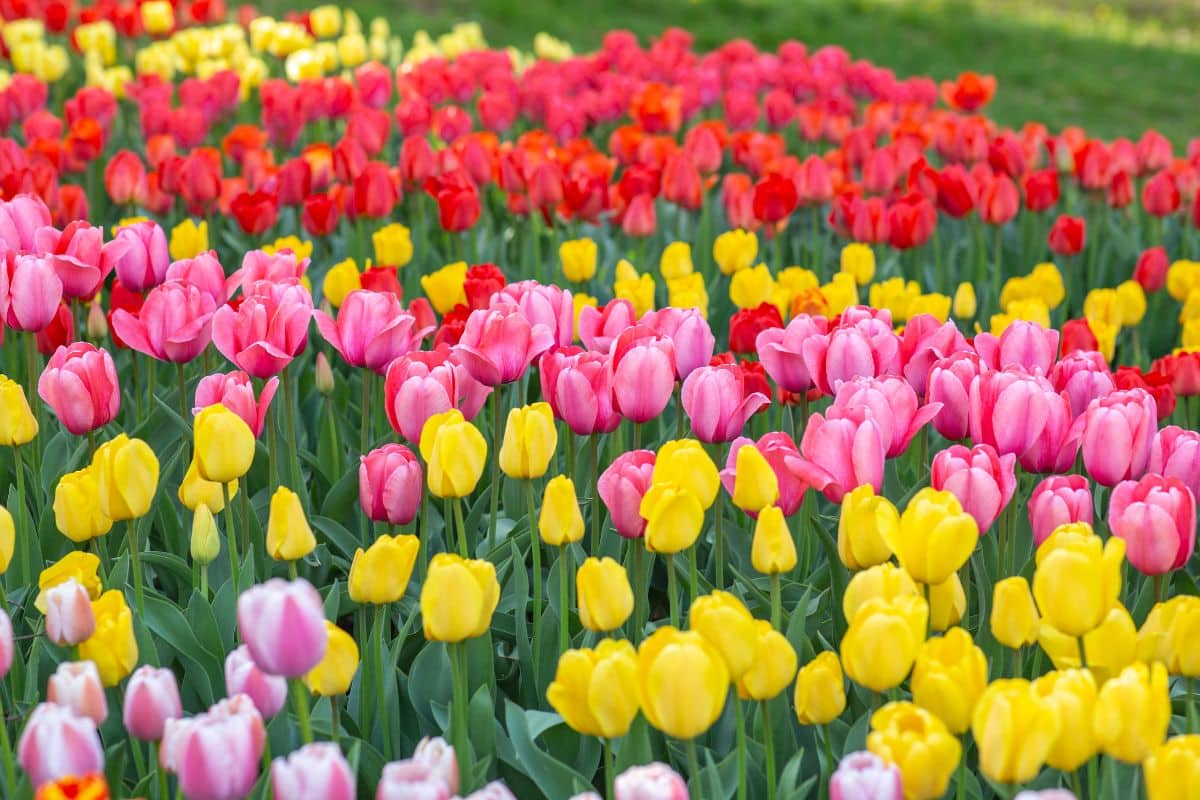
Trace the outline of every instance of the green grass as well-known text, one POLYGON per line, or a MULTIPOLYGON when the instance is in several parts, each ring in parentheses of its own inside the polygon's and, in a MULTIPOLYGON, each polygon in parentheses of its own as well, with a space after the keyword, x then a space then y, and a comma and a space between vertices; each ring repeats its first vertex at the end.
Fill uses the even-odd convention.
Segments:
MULTIPOLYGON (((399 7, 390 0, 361 0, 353 5, 363 17, 386 15, 406 42, 421 27, 437 35, 458 20, 480 21, 490 44, 529 47, 535 33, 542 30, 568 40, 578 51, 595 48, 604 30, 625 27, 646 38, 673 24, 692 30, 700 48, 709 48, 737 35, 767 49, 790 37, 814 46, 839 43, 855 55, 892 68, 900 75, 927 74, 941 80, 968 68, 997 75, 1000 87, 990 112, 998 121, 1011 126, 1038 120, 1055 129, 1074 123, 1101 137, 1138 136, 1146 127, 1156 127, 1181 146, 1200 130, 1194 110, 1200 105, 1200 53, 1191 33, 1200 26, 1200 10, 1178 0, 1122 0, 1091 12, 1082 0, 1056 0, 1049 6, 1024 0, 843 0, 624 0, 576 0, 569 5, 551 0, 417 0, 399 7)), ((267 0, 267 10, 287 8, 286 0, 267 0)))

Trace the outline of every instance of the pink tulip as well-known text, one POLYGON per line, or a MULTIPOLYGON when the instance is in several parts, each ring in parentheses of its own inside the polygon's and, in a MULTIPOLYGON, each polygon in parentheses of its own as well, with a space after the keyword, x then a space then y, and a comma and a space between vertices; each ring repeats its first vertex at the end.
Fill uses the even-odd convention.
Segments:
POLYGON ((904 796, 900 770, 895 765, 887 763, 872 753, 865 751, 860 751, 844 756, 830 779, 830 800, 901 800, 904 796))
POLYGON ((391 442, 361 457, 359 469, 359 499, 362 510, 371 520, 397 525, 407 525, 415 518, 422 496, 422 468, 417 458, 409 448, 391 442))
POLYGON ((990 444, 1001 454, 1021 454, 1030 449, 1041 435, 1050 415, 1050 404, 1056 400, 1061 400, 1045 378, 1031 374, 1019 367, 1011 367, 1004 370, 984 372, 973 379, 969 391, 969 418, 971 439, 977 444, 990 444))
POLYGON ((0 239, 9 250, 29 252, 35 249, 36 234, 38 230, 51 224, 51 214, 45 203, 39 196, 32 194, 18 194, 9 201, 0 201, 0 239))
POLYGON ((970 352, 970 346, 956 326, 952 322, 941 323, 933 315, 919 314, 908 320, 900 340, 900 355, 903 366, 902 373, 918 396, 923 397, 927 389, 929 373, 933 366, 946 357, 959 352, 970 352))
POLYGON ((273 377, 266 381, 259 397, 255 398, 253 385, 249 376, 243 371, 233 371, 228 373, 218 373, 204 377, 197 383, 193 413, 197 413, 204 408, 219 403, 239 416, 251 429, 257 438, 261 434, 266 422, 266 416, 279 383, 279 377, 273 377))
POLYGON ((1094 351, 1072 351, 1055 364, 1049 375, 1049 379, 1055 390, 1068 398, 1072 420, 1084 413, 1092 400, 1103 397, 1115 390, 1115 383, 1108 367, 1107 361, 1101 353, 1094 351))
POLYGON ((516 796, 500 781, 494 781, 466 796, 463 800, 517 800, 516 796))
POLYGON ((260 715, 265 719, 271 719, 282 709, 287 700, 288 684, 284 677, 265 673, 256 664, 252 658, 246 645, 241 645, 226 656, 224 667, 227 696, 232 697, 242 695, 249 697, 260 715))
POLYGON ((165 277, 167 281, 180 280, 193 284, 214 299, 215 308, 223 305, 228 298, 226 288, 226 278, 223 266, 219 262, 215 251, 210 250, 194 257, 173 262, 169 265, 165 277))
POLYGON ((308 329, 313 309, 310 293, 296 281, 275 283, 260 281, 252 284, 236 309, 229 305, 222 306, 214 314, 212 340, 218 350, 227 358, 253 377, 268 378, 279 374, 306 345, 308 329))
POLYGON ((135 670, 126 686, 123 713, 123 723, 128 733, 135 738, 144 741, 157 741, 162 739, 167 721, 182 717, 182 706, 175 674, 169 669, 145 665, 135 670))
POLYGON ((757 441, 744 437, 738 437, 731 443, 725 466, 719 473, 723 487, 732 497, 735 485, 737 455, 741 447, 749 445, 756 447, 768 462, 776 476, 779 488, 779 497, 774 504, 782 510, 784 516, 789 516, 796 512, 802 504, 808 485, 795 474, 787 465, 788 458, 798 458, 800 454, 791 436, 783 432, 772 432, 764 435, 757 441))
POLYGON ((1168 477, 1179 478, 1192 491, 1194 496, 1200 495, 1200 433, 1175 426, 1167 426, 1157 432, 1152 442, 1150 458, 1148 464, 1148 472, 1168 477))
POLYGON ((339 309, 336 321, 322 310, 314 312, 315 321, 321 334, 351 366, 367 368, 381 374, 394 359, 419 347, 422 338, 430 332, 430 328, 417 328, 416 319, 404 309, 399 299, 394 293, 357 290, 348 294, 339 309))
POLYGON ((1038 791, 1030 790, 1022 791, 1015 796, 1012 800, 1077 800, 1076 795, 1070 791, 1065 789, 1044 789, 1038 791))
POLYGON ((1009 325, 999 337, 986 333, 979 333, 974 340, 974 347, 984 364, 995 370, 1018 366, 1030 371, 1039 371, 1044 375, 1049 373, 1058 354, 1060 334, 1057 330, 1044 328, 1036 323, 1017 319, 1009 325))
POLYGON ((48 260, 26 254, 13 257, 10 253, 6 259, 6 264, 0 268, 0 314, 6 327, 15 330, 27 332, 38 332, 44 329, 57 314, 63 295, 63 284, 48 260))
POLYGON ((255 283, 265 281, 274 283, 281 282, 299 281, 304 275, 310 259, 300 259, 291 249, 282 249, 271 255, 262 250, 255 250, 245 253, 241 266, 226 279, 225 289, 227 296, 232 296, 239 286, 246 295, 251 292, 255 283))
POLYGON ((970 430, 970 406, 969 395, 971 383, 981 373, 982 365, 978 357, 974 352, 965 351, 952 354, 933 363, 928 373, 925 397, 930 403, 941 402, 941 408, 932 421, 932 427, 946 439, 959 440, 966 438, 970 430))
POLYGON ((654 452, 647 450, 633 450, 622 453, 605 469, 598 479, 598 494, 609 512, 616 532, 624 538, 634 539, 643 537, 646 522, 639 512, 642 498, 649 489, 656 457, 654 452))
POLYGON ((439 774, 427 765, 411 760, 403 760, 385 765, 375 795, 375 800, 452 800, 456 795, 455 790, 450 788, 439 774))
POLYGON ((574 337, 574 307, 571 292, 554 285, 543 285, 531 279, 507 285, 491 297, 489 307, 494 309, 507 305, 515 305, 532 327, 543 326, 552 333, 554 344, 563 347, 570 345, 574 337))
POLYGON ((250 793, 256 781, 265 741, 265 733, 262 719, 247 697, 240 695, 219 702, 206 712, 191 718, 171 720, 167 723, 160 751, 160 760, 163 766, 177 775, 180 789, 189 800, 240 800, 250 793))
POLYGON ((556 340, 554 330, 543 323, 533 324, 510 298, 496 304, 496 295, 490 308, 475 310, 469 315, 459 342, 454 349, 473 377, 486 386, 493 387, 519 379, 535 359, 554 345, 556 340))
POLYGON ((0 609, 0 679, 4 678, 11 668, 14 654, 14 643, 12 625, 8 614, 0 609))
POLYGON ((1126 559, 1144 575, 1161 575, 1184 566, 1194 551, 1196 536, 1196 508, 1193 494, 1180 479, 1149 474, 1136 481, 1123 481, 1114 487, 1109 501, 1108 524, 1113 534, 1126 542, 1126 559))
POLYGON ((1043 480, 1033 489, 1028 502, 1028 512, 1035 544, 1039 546, 1059 526, 1074 522, 1093 523, 1093 500, 1087 478, 1079 474, 1051 476, 1043 480))
POLYGON ((46 608, 45 615, 46 636, 59 647, 74 647, 89 638, 95 630, 95 620, 90 597, 86 589, 72 577, 46 590, 44 596, 46 608))
POLYGON ((77 776, 104 771, 104 752, 94 721, 90 718, 77 715, 68 707, 47 702, 39 704, 28 718, 17 746, 17 758, 21 767, 29 776, 32 786, 36 788, 68 776, 77 776))
POLYGON ((656 333, 649 327, 639 324, 622 333, 612 344, 613 393, 616 407, 625 418, 635 423, 643 423, 660 416, 670 400, 675 386, 675 349, 671 340, 656 333))
POLYGON ((1046 423, 1041 432, 1028 449, 1017 457, 1022 468, 1028 472, 1037 473, 1061 473, 1069 471, 1073 467, 1079 448, 1079 432, 1071 420, 1070 403, 1065 395, 1048 394, 1046 407, 1047 411, 1046 423))
POLYGON ((760 332, 756 338, 756 350, 766 372, 782 390, 796 393, 806 392, 815 385, 803 358, 803 345, 809 338, 824 337, 828 334, 828 322, 824 317, 802 314, 793 318, 785 328, 769 328, 760 332))
POLYGON ((93 661, 60 662, 55 672, 49 679, 47 689, 47 701, 69 708, 78 716, 90 718, 98 727, 109 716, 105 691, 96 665, 93 661))
POLYGON ((880 378, 860 377, 841 383, 836 391, 835 400, 826 413, 827 419, 837 417, 846 410, 862 407, 869 408, 880 428, 888 458, 895 457, 906 451, 914 436, 941 410, 941 404, 933 401, 921 407, 916 393, 906 380, 895 376, 885 376, 880 378))
POLYGON ((958 498, 964 510, 975 519, 981 534, 987 531, 1013 497, 1017 482, 1015 472, 1016 457, 1012 454, 1001 456, 990 445, 983 444, 970 448, 960 445, 954 445, 936 454, 931 465, 931 486, 936 489, 948 491, 958 498))
POLYGON ((630 767, 615 777, 614 785, 614 800, 688 800, 689 796, 687 784, 679 774, 663 763, 655 762, 647 765, 630 767))
POLYGON ((586 306, 581 309, 578 323, 580 339, 588 350, 608 353, 613 340, 622 332, 636 323, 634 308, 629 300, 618 298, 606 304, 602 309, 586 306))
POLYGON ((692 372, 683 382, 681 393, 682 406, 688 417, 692 432, 702 441, 707 443, 731 441, 739 436, 749 418, 770 403, 769 398, 760 392, 745 393, 745 377, 741 367, 734 364, 723 364, 718 366, 702 367, 692 372))
POLYGON ((457 792, 459 785, 458 763, 454 748, 441 737, 422 737, 413 753, 412 761, 427 767, 443 781, 453 792, 457 792))
POLYGON ((125 287, 137 292, 144 292, 164 282, 170 263, 167 238, 163 230, 156 222, 144 221, 123 226, 118 230, 113 240, 106 247, 106 256, 111 252, 118 278, 125 287))
POLYGON ((302 579, 287 581, 276 578, 250 588, 239 596, 237 606, 238 630, 255 663, 266 673, 291 678, 302 677, 321 661, 328 643, 321 597, 310 583, 302 579))
POLYGON ((199 287, 179 280, 168 280, 150 290, 141 309, 135 314, 123 309, 113 310, 111 320, 116 333, 128 347, 158 360, 184 364, 201 355, 211 341, 213 316, 217 306, 212 297, 199 287))
POLYGON ((1152 443, 1157 430, 1157 408, 1153 397, 1145 390, 1137 388, 1113 392, 1093 402, 1074 424, 1077 431, 1081 432, 1081 445, 1084 465, 1089 475, 1100 485, 1113 486, 1122 481, 1138 479, 1145 474, 1149 461, 1152 443))
POLYGON ((708 365, 714 354, 715 338, 708 322, 697 309, 668 307, 647 313, 639 320, 639 325, 647 327, 670 340, 674 351, 673 364, 677 379, 684 380, 697 368, 708 365))
POLYGON ((785 464, 801 479, 822 493, 832 502, 840 503, 845 493, 863 484, 871 484, 878 493, 882 488, 886 446, 879 426, 870 411, 865 408, 847 410, 835 418, 826 418, 818 413, 810 417, 800 445, 800 457, 786 457, 785 464))
POLYGON ((412 443, 419 442, 420 432, 430 416, 458 407, 469 421, 476 416, 492 389, 475 380, 455 352, 445 345, 433 351, 413 351, 397 358, 388 367, 384 390, 387 416, 394 430, 412 443))
POLYGON ((49 226, 38 229, 34 237, 35 251, 55 272, 62 284, 62 296, 69 298, 85 298, 93 296, 112 269, 112 257, 114 252, 121 252, 122 244, 114 251, 112 243, 106 248, 103 242, 103 229, 80 220, 69 223, 62 231, 49 226))
POLYGON ((337 745, 329 742, 319 742, 306 745, 285 758, 276 758, 271 765, 271 784, 275 797, 299 800, 352 800, 357 796, 354 776, 350 766, 337 745))
POLYGON ((615 408, 612 386, 613 374, 610 355, 606 352, 584 351, 572 347, 545 353, 539 363, 542 396, 550 405, 556 417, 563 419, 571 430, 579 436, 614 432, 622 418, 615 408))
POLYGON ((65 428, 74 435, 82 435, 101 427, 113 420, 119 412, 121 397, 115 366, 111 356, 107 351, 85 342, 76 342, 57 349, 39 378, 38 394, 52 409, 65 428))
POLYGON ((889 374, 900 374, 900 343, 891 326, 890 317, 885 314, 880 317, 863 317, 856 315, 849 318, 857 321, 847 324, 847 317, 825 337, 809 337, 803 344, 804 361, 816 387, 824 394, 832 395, 841 383, 856 377, 876 377, 889 374))

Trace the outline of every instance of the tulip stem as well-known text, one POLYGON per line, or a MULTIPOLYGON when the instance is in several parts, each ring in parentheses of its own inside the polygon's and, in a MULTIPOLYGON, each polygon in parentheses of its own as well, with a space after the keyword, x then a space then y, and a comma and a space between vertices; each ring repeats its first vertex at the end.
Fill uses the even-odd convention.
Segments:
POLYGON ((779 573, 775 573, 770 576, 770 591, 771 619, 772 627, 777 630, 781 630, 782 613, 781 598, 781 579, 779 573))
POLYGON ((370 407, 373 374, 372 370, 367 369, 362 372, 361 422, 360 427, 360 453, 366 455, 371 441, 370 432, 370 424, 371 420, 370 407))
POLYGON ((606 737, 602 739, 606 790, 605 794, 606 800, 613 800, 614 793, 615 773, 615 759, 611 739, 606 737))
POLYGON ((222 481, 221 485, 223 494, 227 540, 229 547, 229 552, 235 597, 240 590, 240 560, 237 541, 233 521, 232 502, 228 483, 222 481))
MULTIPOLYGON (((376 661, 376 682, 378 694, 378 703, 380 708, 388 708, 385 669, 385 647, 384 640, 387 633, 387 605, 376 605, 375 611, 376 645, 375 651, 376 661)), ((385 761, 391 757, 392 751, 391 730, 389 717, 388 713, 380 713, 379 718, 383 742, 383 754, 385 761)))
POLYGON ((469 558, 469 547, 467 539, 467 531, 462 512, 462 502, 461 498, 453 498, 453 507, 456 526, 459 532, 458 539, 460 555, 464 558, 469 558))
POLYGON ((491 468, 490 472, 491 480, 489 488, 489 520, 487 544, 487 549, 490 550, 494 542, 497 527, 499 478, 500 474, 499 465, 499 449, 502 441, 501 422, 501 398, 502 386, 497 386, 492 392, 489 400, 492 412, 491 468))
POLYGON ((768 800, 774 800, 777 787, 777 776, 775 762, 775 752, 770 712, 769 701, 763 700, 760 704, 762 714, 763 734, 763 741, 765 753, 765 765, 768 800))
POLYGON ((966 794, 966 753, 964 752, 961 757, 958 767, 958 772, 956 784, 956 796, 957 800, 965 800, 966 794))
POLYGON ((157 776, 159 795, 160 800, 169 800, 169 792, 167 774, 165 768, 162 767, 158 754, 158 745, 152 743, 150 753, 152 764, 157 776))
POLYGON ((679 616, 677 590, 677 580, 675 572, 674 557, 674 553, 666 553, 665 557, 667 569, 669 610, 670 614, 670 621, 672 626, 678 628, 679 626, 679 616))
POLYGON ((288 439, 290 455, 290 466, 294 490, 299 490, 302 484, 299 460, 299 441, 297 437, 297 429, 295 419, 295 393, 290 375, 286 371, 281 375, 285 396, 286 414, 288 429, 288 439))
POLYGON ((696 547, 694 545, 688 549, 689 583, 689 603, 694 603, 698 596, 698 583, 696 547))
POLYGON ((136 603, 139 616, 144 618, 144 597, 143 578, 140 560, 139 546, 135 520, 130 518, 127 522, 127 530, 128 544, 134 580, 136 603))
POLYGON ((294 703, 303 744, 313 743, 313 737, 309 715, 309 704, 307 690, 302 679, 298 678, 291 679, 294 703))
POLYGON ((21 548, 24 556, 26 574, 21 576, 23 581, 37 581, 39 572, 38 563, 39 559, 35 559, 33 551, 34 540, 32 522, 29 515, 28 505, 26 499, 26 491, 23 458, 21 445, 17 445, 13 447, 17 485, 17 520, 20 525, 21 548))
POLYGON ((462 642, 446 643, 452 672, 452 687, 453 691, 451 715, 451 739, 457 761, 461 792, 468 792, 472 789, 471 761, 469 756, 467 701, 468 690, 466 668, 465 647, 462 642))
POLYGON ((208 564, 202 564, 199 569, 200 575, 200 592, 202 597, 207 601, 208 595, 208 564))
POLYGON ((1197 727, 1195 723, 1195 700, 1193 678, 1189 676, 1185 678, 1185 686, 1187 695, 1186 702, 1186 713, 1187 729, 1188 733, 1193 734, 1197 732, 1197 727))
MULTIPOLYGON (((831 737, 831 728, 829 724, 822 725, 822 739, 825 752, 828 772, 825 775, 824 784, 828 787, 828 781, 836 770, 836 761, 833 755, 831 737)), ((962 763, 965 764, 965 756, 962 763)))
POLYGON ((634 599, 634 608, 632 637, 635 645, 640 644, 644 624, 643 617, 646 604, 646 593, 644 563, 644 542, 639 539, 631 539, 629 544, 633 552, 632 557, 635 590, 634 599))
POLYGON ((530 545, 532 568, 533 600, 533 643, 535 684, 540 688, 539 652, 542 615, 542 585, 540 540, 537 528, 537 519, 533 481, 526 480, 525 485, 530 534, 530 545))
MULTIPOLYGON (((182 362, 177 362, 176 365, 179 399, 181 418, 186 425, 189 421, 188 406, 187 399, 188 395, 186 382, 185 367, 182 362)), ((183 456, 180 462, 185 475, 189 458, 187 450, 188 448, 188 441, 187 437, 182 437, 183 456)))
POLYGON ((737 791, 737 800, 746 800, 747 794, 747 767, 746 744, 745 715, 742 702, 738 696, 736 689, 732 689, 733 704, 735 709, 736 729, 736 759, 738 780, 737 791))
POLYGON ((7 787, 16 787, 17 783, 15 769, 15 765, 11 742, 7 728, 7 719, 0 706, 0 754, 3 758, 4 773, 7 787))
POLYGON ((601 473, 599 462, 600 455, 598 434, 591 434, 589 443, 592 465, 592 476, 591 487, 592 491, 591 514, 591 554, 600 558, 601 515, 601 502, 598 487, 598 481, 601 473))
POLYGON ((133 391, 135 406, 135 414, 134 425, 141 423, 143 416, 143 384, 138 353, 130 351, 134 386, 133 391))
POLYGON ((690 793, 692 797, 698 798, 703 794, 700 790, 701 785, 700 778, 700 769, 696 746, 694 738, 691 738, 686 741, 686 750, 690 775, 689 774, 690 793))
POLYGON ((559 656, 568 649, 570 643, 569 630, 569 580, 572 562, 570 550, 565 543, 560 549, 560 557, 559 561, 560 575, 559 587, 560 601, 559 656))
POLYGON ((279 486, 278 469, 277 439, 276 435, 274 414, 268 414, 266 419, 265 426, 267 432, 268 454, 269 459, 268 464, 269 480, 272 491, 279 486))

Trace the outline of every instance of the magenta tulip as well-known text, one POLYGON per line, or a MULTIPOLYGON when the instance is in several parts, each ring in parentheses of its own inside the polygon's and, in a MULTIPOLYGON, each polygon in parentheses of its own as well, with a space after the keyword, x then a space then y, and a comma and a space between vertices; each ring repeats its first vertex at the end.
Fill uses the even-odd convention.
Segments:
POLYGON ((543 323, 533 324, 511 299, 499 294, 493 297, 493 304, 490 308, 475 310, 469 315, 459 342, 454 348, 473 377, 486 386, 493 387, 518 380, 535 359, 556 343, 554 330, 543 323), (496 297, 506 297, 502 302, 496 303, 496 297))
POLYGON ((900 340, 900 354, 902 365, 902 374, 920 398, 925 396, 929 374, 934 365, 950 355, 960 352, 970 352, 971 348, 962 334, 952 322, 941 323, 933 315, 919 314, 908 320, 900 340))
POLYGON ((60 647, 74 647, 89 638, 95 630, 95 620, 90 597, 86 589, 73 577, 44 591, 45 613, 45 626, 47 638, 60 647))
POLYGON ((306 345, 309 324, 313 311, 310 293, 296 281, 275 283, 260 281, 252 284, 236 309, 229 305, 219 307, 213 318, 212 342, 224 356, 253 377, 268 378, 279 374, 306 345))
POLYGON ((1179 478, 1192 492, 1194 496, 1200 495, 1200 433, 1175 426, 1167 426, 1157 432, 1152 441, 1150 458, 1148 464, 1148 472, 1166 477, 1179 478))
POLYGON ((868 408, 879 426, 886 450, 885 455, 891 459, 905 452, 914 437, 941 409, 941 403, 931 402, 921 407, 916 392, 906 380, 896 376, 885 376, 880 378, 858 377, 841 383, 837 389, 834 401, 826 413, 826 418, 836 418, 849 409, 868 408))
POLYGON ((430 416, 455 408, 459 409, 469 421, 476 416, 492 389, 478 382, 450 348, 443 345, 434 351, 413 351, 395 359, 387 369, 384 391, 387 417, 393 429, 411 443, 418 443, 421 431, 430 416))
POLYGON ((409 448, 391 442, 361 457, 359 469, 359 499, 362 510, 371 520, 397 525, 407 525, 415 518, 422 496, 422 468, 417 458, 409 448))
POLYGON ((979 333, 974 340, 974 347, 985 365, 996 371, 1015 366, 1031 371, 1039 371, 1043 375, 1049 374, 1058 353, 1060 335, 1057 330, 1044 328, 1038 323, 1015 319, 998 338, 989 333, 979 333))
POLYGON ((38 382, 38 394, 54 412, 66 429, 74 435, 83 435, 103 426, 114 419, 120 410, 121 395, 114 363, 108 352, 89 343, 76 342, 68 346, 60 346, 49 361, 38 382))
POLYGON ((17 758, 21 767, 29 776, 32 786, 36 788, 68 776, 77 776, 104 771, 104 751, 93 719, 77 715, 68 707, 46 702, 38 705, 29 716, 17 746, 17 758))
POLYGON ((931 422, 934 429, 945 438, 952 440, 966 439, 970 431, 970 404, 969 395, 972 382, 981 372, 983 368, 978 356, 974 352, 962 351, 938 360, 931 365, 924 394, 927 401, 941 403, 941 407, 931 422))
POLYGON ((47 691, 47 701, 70 709, 78 716, 90 718, 97 726, 102 725, 108 715, 107 701, 97 666, 93 661, 77 661, 73 662, 61 662, 48 680, 47 691))
POLYGON ((590 306, 583 307, 580 312, 578 324, 580 339, 588 350, 609 353, 612 342, 622 332, 636 323, 634 307, 629 300, 618 298, 611 301, 602 308, 598 309, 590 306))
POLYGON ((886 447, 881 430, 873 415, 865 408, 846 410, 836 418, 827 418, 818 413, 810 417, 800 445, 800 457, 785 457, 785 463, 801 479, 822 493, 832 502, 840 503, 844 494, 863 484, 871 484, 878 493, 882 488, 886 447))
POLYGON ((1113 534, 1126 542, 1126 558, 1137 569, 1145 575, 1161 575, 1184 566, 1194 551, 1196 535, 1196 516, 1195 499, 1190 489, 1179 479, 1150 474, 1136 481, 1129 480, 1116 484, 1111 494, 1108 512, 1108 524, 1113 534))
POLYGON ((395 358, 418 348, 422 340, 433 328, 418 328, 415 317, 406 311, 395 293, 357 290, 348 294, 338 311, 336 321, 322 310, 314 311, 314 318, 321 334, 351 366, 366 368, 381 374, 395 358))
POLYGON ((1035 545, 1040 545, 1059 526, 1075 522, 1093 523, 1093 500, 1087 478, 1079 474, 1051 476, 1041 481, 1032 491, 1028 504, 1028 512, 1035 545))
POLYGON ((0 313, 7 328, 27 332, 38 332, 45 329, 58 312, 63 296, 63 284, 50 263, 45 259, 29 255, 20 255, 9 259, 6 267, 0 269, 0 313))
POLYGON ((489 307, 493 309, 514 304, 532 327, 542 326, 550 331, 555 345, 562 347, 570 345, 574 337, 574 307, 571 292, 554 285, 543 285, 531 279, 506 286, 490 298, 489 307))
POLYGON ((758 333, 755 342, 756 350, 766 372, 781 389, 795 393, 806 392, 815 385, 804 360, 803 351, 804 342, 810 338, 827 336, 829 324, 824 317, 801 314, 793 318, 785 328, 769 328, 758 333))
POLYGON ((228 298, 225 272, 214 251, 211 250, 191 258, 172 262, 166 271, 166 281, 181 280, 194 285, 213 298, 216 307, 223 305, 228 298))
POLYGON ((232 697, 242 695, 249 697, 260 715, 265 719, 273 718, 283 707, 287 699, 288 686, 285 678, 263 672, 253 660, 246 645, 234 649, 226 656, 224 668, 227 696, 232 697))
POLYGON ((637 324, 619 336, 612 344, 613 393, 616 407, 625 418, 635 423, 644 423, 659 416, 670 401, 675 385, 675 349, 671 340, 654 332, 651 328, 637 324))
POLYGON ((112 254, 111 258, 118 278, 124 286, 132 291, 144 292, 164 282, 170 263, 167 238, 163 230, 156 222, 142 221, 123 226, 117 232, 112 242, 105 246, 106 255, 112 254))
POLYGON ((674 355, 673 362, 676 378, 680 380, 686 379, 694 370, 709 363, 714 355, 715 338, 708 322, 697 309, 669 307, 646 313, 638 323, 671 341, 674 355))
POLYGON ((630 539, 640 538, 644 535, 646 521, 639 513, 642 498, 649 489, 656 457, 654 452, 647 450, 633 450, 622 453, 605 469, 598 479, 598 494, 610 514, 614 528, 620 536, 630 539))
POLYGON ((830 800, 902 800, 904 796, 900 770, 893 764, 887 763, 872 753, 865 751, 860 751, 843 756, 830 780, 830 800))
POLYGON ((898 375, 901 369, 899 340, 892 328, 890 318, 885 312, 882 316, 844 316, 840 325, 832 329, 826 337, 810 336, 803 344, 804 361, 816 387, 824 394, 832 395, 842 383, 857 377, 876 377, 889 374, 898 375), (848 324, 847 319, 856 320, 848 324))
POLYGON ((969 391, 969 419, 971 439, 978 444, 990 444, 1001 454, 1021 454, 1030 449, 1042 434, 1050 414, 1050 403, 1060 398, 1045 378, 1030 373, 1019 367, 1012 367, 999 371, 985 371, 973 379, 969 391))
POLYGON ((1115 383, 1108 367, 1107 361, 1101 353, 1094 351, 1073 351, 1062 358, 1050 371, 1049 379, 1055 390, 1068 398, 1072 420, 1085 412, 1091 401, 1105 396, 1115 390, 1115 383))
POLYGON ((1042 473, 1062 473, 1070 470, 1074 464, 1079 447, 1079 429, 1073 424, 1069 400, 1065 394, 1046 393, 1046 421, 1040 433, 1028 448, 1018 456, 1019 463, 1027 472, 1042 473))
POLYGON ((1091 403, 1086 412, 1076 420, 1075 427, 1080 432, 1083 463, 1089 475, 1100 485, 1113 486, 1122 481, 1136 480, 1146 473, 1152 445, 1157 429, 1157 406, 1152 396, 1145 390, 1137 388, 1113 392, 1091 403))
POLYGON ((337 745, 329 742, 319 742, 306 745, 285 758, 276 758, 271 764, 271 784, 275 797, 299 800, 352 800, 357 797, 354 776, 350 766, 337 745))
POLYGON ((169 669, 145 665, 140 667, 131 675, 126 687, 123 711, 123 723, 128 733, 135 738, 144 741, 159 741, 163 736, 167 720, 182 718, 182 706, 175 674, 169 669))
POLYGON ((70 222, 62 231, 49 226, 38 229, 35 235, 35 251, 55 272, 62 284, 62 296, 69 298, 85 298, 93 296, 112 269, 114 254, 122 252, 124 245, 114 245, 111 241, 107 247, 103 242, 103 229, 83 221, 70 222))
POLYGON ((13 631, 10 616, 0 609, 0 679, 4 678, 11 668, 14 654, 14 644, 13 631))
POLYGON ((253 289, 254 284, 260 281, 267 281, 272 283, 298 281, 304 276, 310 259, 301 259, 290 249, 283 249, 270 254, 262 250, 255 250, 245 253, 240 268, 228 277, 226 284, 226 294, 231 297, 239 286, 248 295, 253 289))
POLYGON ((708 443, 733 441, 740 434, 749 418, 771 402, 762 392, 745 392, 745 376, 741 367, 733 363, 697 368, 684 380, 681 392, 682 407, 688 418, 692 432, 699 440, 708 443))
POLYGON ((197 413, 205 407, 220 403, 240 417, 251 429, 257 438, 261 434, 265 424, 267 413, 279 383, 279 377, 273 377, 266 381, 259 397, 255 398, 253 385, 249 376, 241 370, 204 376, 197 384, 193 412, 197 413))
POLYGON ((990 445, 982 444, 970 448, 960 445, 954 445, 936 454, 931 463, 931 487, 950 492, 959 500, 964 510, 976 520, 980 533, 986 532, 1012 499, 1017 483, 1015 472, 1016 457, 1012 454, 1001 456, 990 445))
POLYGON ((543 399, 549 403, 556 417, 563 420, 576 435, 587 435, 612 432, 620 425, 621 417, 614 405, 611 356, 605 352, 576 350, 569 348, 546 353, 540 358, 539 369, 543 399))
POLYGON ((116 334, 128 347, 158 360, 184 364, 201 355, 211 341, 213 317, 217 307, 212 297, 198 286, 177 280, 169 280, 151 289, 137 315, 121 308, 112 312, 111 322, 116 334))
POLYGON ((302 579, 287 581, 276 578, 250 588, 239 596, 237 604, 238 630, 255 663, 267 674, 296 678, 306 674, 322 660, 327 644, 327 634, 321 597, 310 583, 302 579))

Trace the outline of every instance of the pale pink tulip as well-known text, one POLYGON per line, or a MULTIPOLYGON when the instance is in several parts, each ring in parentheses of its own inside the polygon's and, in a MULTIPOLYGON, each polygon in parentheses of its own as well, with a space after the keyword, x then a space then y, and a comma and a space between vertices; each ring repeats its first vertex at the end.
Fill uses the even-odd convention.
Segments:
POLYGON ((108 715, 107 701, 97 666, 93 661, 61 662, 48 682, 47 691, 48 701, 71 709, 76 715, 89 718, 98 726, 104 722, 108 715))
POLYGON ((28 718, 17 746, 17 758, 21 767, 29 776, 32 786, 36 788, 68 776, 75 776, 104 771, 104 752, 94 721, 87 717, 77 715, 70 708, 47 701, 37 706, 28 718))
POLYGON ((120 409, 121 394, 114 362, 107 351, 85 342, 76 342, 66 346, 60 346, 50 359, 38 382, 38 394, 54 412, 66 429, 74 435, 82 435, 98 429, 115 419, 120 409))
POLYGON ((430 332, 432 328, 418 328, 415 317, 408 313, 394 293, 357 290, 348 294, 339 309, 336 321, 322 310, 313 313, 320 333, 342 356, 350 366, 367 368, 381 375, 394 359, 419 347, 422 338, 430 332))
POLYGON ((295 678, 306 674, 322 660, 328 643, 322 599, 314 587, 302 578, 289 581, 275 578, 250 588, 239 596, 237 604, 238 630, 251 656, 260 669, 269 674, 295 678))
POLYGON ((182 717, 182 706, 175 674, 169 669, 144 665, 133 672, 126 687, 123 711, 123 722, 128 734, 142 741, 157 741, 162 739, 167 721, 182 717))

